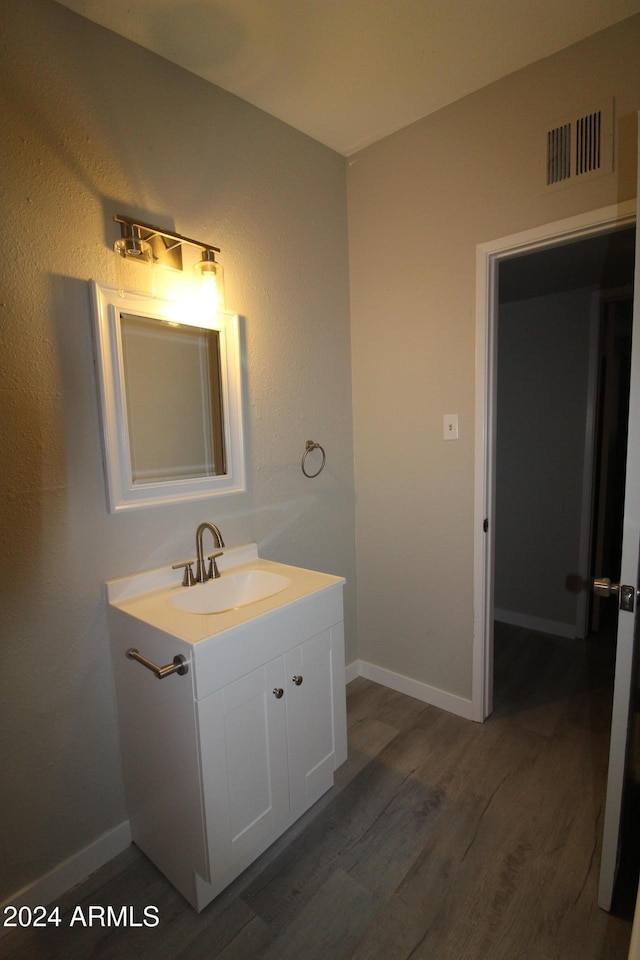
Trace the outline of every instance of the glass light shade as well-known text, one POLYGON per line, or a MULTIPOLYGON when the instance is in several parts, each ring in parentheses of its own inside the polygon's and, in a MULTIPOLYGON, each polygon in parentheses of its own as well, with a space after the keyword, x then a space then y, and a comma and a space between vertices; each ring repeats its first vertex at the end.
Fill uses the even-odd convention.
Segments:
POLYGON ((225 308, 224 273, 222 266, 214 260, 212 251, 205 251, 202 260, 195 264, 194 269, 201 282, 201 300, 204 307, 214 313, 225 308))
POLYGON ((120 296, 124 297, 126 291, 140 294, 151 297, 155 297, 154 260, 151 244, 135 236, 121 237, 114 244, 114 254, 116 281, 116 285, 120 296))

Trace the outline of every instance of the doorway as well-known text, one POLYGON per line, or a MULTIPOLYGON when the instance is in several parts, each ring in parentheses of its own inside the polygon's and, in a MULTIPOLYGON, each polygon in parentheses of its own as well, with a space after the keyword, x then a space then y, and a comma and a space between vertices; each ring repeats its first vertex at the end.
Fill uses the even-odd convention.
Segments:
MULTIPOLYGON (((478 247, 478 316, 476 456, 476 574, 474 599, 476 616, 474 671, 474 717, 481 720, 488 716, 492 708, 493 628, 496 482, 497 390, 499 267, 511 258, 535 252, 551 252, 554 247, 568 247, 576 241, 606 237, 635 224, 635 206, 633 202, 620 207, 610 208, 478 247)), ((610 908, 616 866, 626 740, 628 732, 628 708, 633 662, 634 634, 633 601, 622 607, 626 612, 618 618, 615 676, 603 844, 600 877, 599 902, 606 910, 610 908)), ((623 575, 627 584, 635 583, 638 563, 638 525, 634 493, 640 486, 640 466, 637 428, 640 405, 640 339, 633 338, 631 387, 633 423, 629 422, 630 438, 626 500, 628 505, 624 510, 623 575)), ((590 568, 587 564, 579 567, 577 580, 583 583, 581 593, 585 594, 590 568)), ((640 318, 636 308, 633 322, 636 329, 640 318)), ((624 587, 627 596, 633 587, 624 587)))
POLYGON ((589 589, 593 577, 619 577, 622 533, 631 340, 635 229, 629 228, 506 259, 498 265, 494 545, 494 619, 502 623, 571 640, 599 631, 601 604, 589 589))
MULTIPOLYGON (((633 319, 633 296, 612 292, 603 298, 600 320, 600 344, 598 357, 599 377, 595 431, 596 444, 594 459, 591 552, 591 576, 596 577, 609 576, 615 583, 620 581, 624 509, 624 488, 626 471, 631 347, 633 319)), ((589 631, 597 634, 612 605, 590 592, 589 631)))
MULTIPOLYGON (((558 282, 550 266, 558 250, 563 249, 567 258, 580 248, 573 245, 594 238, 604 238, 616 231, 635 228, 635 202, 610 207, 479 246, 477 253, 476 428, 474 580, 473 718, 481 722, 491 713, 493 701, 493 619, 495 596, 493 575, 496 531, 493 522, 496 504, 496 470, 497 392, 499 281, 500 269, 510 260, 536 254, 548 254, 551 260, 536 259, 537 276, 529 270, 531 289, 540 290, 541 276, 547 285, 547 293, 553 293, 552 284, 559 291, 567 281, 558 282)), ((562 623, 561 614, 554 619, 562 623)))

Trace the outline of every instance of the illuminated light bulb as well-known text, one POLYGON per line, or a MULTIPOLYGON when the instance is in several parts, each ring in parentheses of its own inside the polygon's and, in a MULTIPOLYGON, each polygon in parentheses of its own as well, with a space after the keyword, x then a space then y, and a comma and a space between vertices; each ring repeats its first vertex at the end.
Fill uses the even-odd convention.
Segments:
POLYGON ((224 284, 222 267, 215 259, 215 254, 213 250, 206 248, 203 253, 202 259, 194 266, 201 279, 201 302, 204 310, 215 313, 224 308, 224 284))
POLYGON ((208 303, 214 312, 218 311, 220 304, 220 298, 217 280, 217 271, 206 270, 202 272, 201 287, 203 300, 208 303))

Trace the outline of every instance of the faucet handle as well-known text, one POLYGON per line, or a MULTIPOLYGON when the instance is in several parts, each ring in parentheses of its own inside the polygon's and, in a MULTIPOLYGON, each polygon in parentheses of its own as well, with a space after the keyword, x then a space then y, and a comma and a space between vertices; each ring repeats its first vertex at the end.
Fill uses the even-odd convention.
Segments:
POLYGON ((216 562, 216 559, 223 556, 223 552, 222 551, 206 556, 209 561, 209 566, 207 574, 208 579, 220 578, 221 575, 216 562))
POLYGON ((172 569, 184 568, 184 574, 182 582, 182 586, 192 586, 197 582, 192 569, 192 564, 196 561, 192 559, 188 561, 179 562, 172 565, 172 569))

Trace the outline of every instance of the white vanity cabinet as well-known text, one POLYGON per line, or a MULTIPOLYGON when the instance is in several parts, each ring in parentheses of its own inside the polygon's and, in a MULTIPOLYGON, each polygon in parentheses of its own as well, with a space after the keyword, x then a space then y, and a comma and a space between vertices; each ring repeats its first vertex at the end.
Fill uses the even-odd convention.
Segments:
POLYGON ((197 703, 210 876, 212 884, 251 862, 277 836, 332 786, 336 759, 336 723, 333 682, 333 658, 341 653, 341 625, 335 625, 247 674, 197 703))
MULTIPOLYGON (((180 637, 174 620, 172 634, 144 621, 138 601, 129 599, 110 601, 110 623, 125 783, 133 839, 197 910, 202 909, 333 785, 334 769, 346 759, 346 729, 342 579, 316 573, 315 589, 279 604, 255 605, 254 614, 232 628, 210 616, 197 618, 206 633, 205 620, 224 627, 196 642, 180 637), (177 653, 185 657, 188 673, 159 679, 125 654, 132 646, 154 663, 169 664, 177 653)), ((293 579, 295 568, 272 563, 293 579)))

